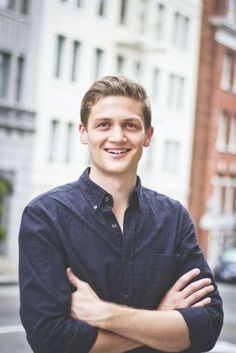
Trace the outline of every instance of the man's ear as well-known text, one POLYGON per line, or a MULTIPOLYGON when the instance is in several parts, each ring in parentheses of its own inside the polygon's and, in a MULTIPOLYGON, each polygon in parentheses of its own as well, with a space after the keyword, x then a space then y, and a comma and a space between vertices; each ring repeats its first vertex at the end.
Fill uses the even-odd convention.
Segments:
POLYGON ((80 139, 82 144, 88 144, 87 131, 87 130, 83 123, 80 123, 79 125, 79 129, 80 139))
POLYGON ((153 135, 154 130, 153 127, 149 127, 146 131, 145 134, 144 147, 148 147, 150 145, 151 139, 153 135))

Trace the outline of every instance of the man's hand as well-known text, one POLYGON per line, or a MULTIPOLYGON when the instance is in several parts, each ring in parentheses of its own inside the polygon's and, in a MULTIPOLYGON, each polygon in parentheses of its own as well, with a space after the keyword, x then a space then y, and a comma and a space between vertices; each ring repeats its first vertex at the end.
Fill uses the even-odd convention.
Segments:
POLYGON ((157 309, 158 310, 170 310, 191 307, 204 307, 212 301, 210 297, 203 298, 214 290, 214 286, 210 284, 211 282, 210 278, 206 278, 190 283, 191 281, 199 275, 200 271, 197 267, 196 269, 191 270, 179 278, 171 288, 167 291, 157 309))
POLYGON ((77 289, 73 294, 72 292, 71 301, 71 317, 75 319, 85 321, 93 326, 99 327, 98 322, 101 320, 106 318, 105 308, 105 304, 97 295, 89 285, 89 284, 77 278, 69 267, 66 271, 68 279, 73 286, 77 289))

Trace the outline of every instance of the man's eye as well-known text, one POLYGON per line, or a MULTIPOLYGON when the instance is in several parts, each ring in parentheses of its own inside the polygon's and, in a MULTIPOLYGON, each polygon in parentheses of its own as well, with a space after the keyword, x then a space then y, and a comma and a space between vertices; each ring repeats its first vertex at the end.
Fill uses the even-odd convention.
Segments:
POLYGON ((104 129, 109 127, 109 123, 105 122, 101 122, 103 123, 100 123, 96 126, 99 128, 104 129))
POLYGON ((138 127, 133 123, 126 123, 125 126, 126 128, 131 129, 135 129, 138 127))

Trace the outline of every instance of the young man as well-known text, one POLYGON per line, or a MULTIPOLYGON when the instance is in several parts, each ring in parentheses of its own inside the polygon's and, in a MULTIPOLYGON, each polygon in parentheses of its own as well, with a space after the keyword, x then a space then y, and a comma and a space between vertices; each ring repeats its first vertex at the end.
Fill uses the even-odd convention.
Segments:
POLYGON ((109 76, 95 82, 85 95, 81 107, 80 139, 82 143, 88 145, 90 156, 90 167, 86 169, 78 181, 56 188, 38 197, 27 206, 23 215, 19 238, 20 252, 20 264, 21 318, 27 333, 28 340, 35 353, 121 353, 129 351, 136 352, 200 352, 210 350, 217 340, 223 321, 222 303, 210 270, 198 246, 193 225, 187 212, 178 202, 142 186, 137 174, 137 168, 144 147, 148 147, 152 139, 151 114, 148 98, 142 86, 122 76, 109 76), (72 295, 71 283, 77 289, 72 295))

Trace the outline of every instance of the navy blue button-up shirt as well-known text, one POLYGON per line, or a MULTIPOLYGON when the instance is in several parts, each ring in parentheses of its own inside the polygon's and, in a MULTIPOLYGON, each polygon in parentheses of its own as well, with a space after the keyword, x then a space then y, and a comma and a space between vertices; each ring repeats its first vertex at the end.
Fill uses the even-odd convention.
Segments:
MULTIPOLYGON (((29 343, 35 353, 84 353, 89 351, 94 343, 97 335, 97 329, 84 322, 70 318, 70 301, 72 288, 68 282, 65 271, 69 265, 81 280, 88 282, 101 299, 106 301, 123 304, 137 308, 156 309, 163 296, 179 277, 191 269, 197 267, 201 269, 200 277, 213 277, 197 242, 194 228, 188 213, 180 203, 149 189, 142 187, 139 178, 135 190, 131 195, 129 205, 125 213, 123 234, 112 211, 113 201, 112 196, 89 179, 89 169, 87 169, 78 180, 52 190, 34 199, 24 210, 19 236, 20 258, 19 276, 20 280, 21 306, 20 310, 22 322, 26 330, 29 343)), ((221 300, 217 289, 210 295, 212 300, 209 306, 180 309, 189 329, 191 344, 190 352, 200 352, 210 350, 216 341, 221 329, 223 317, 221 300)), ((159 351, 146 347, 142 347, 131 352, 157 352, 159 351)))

